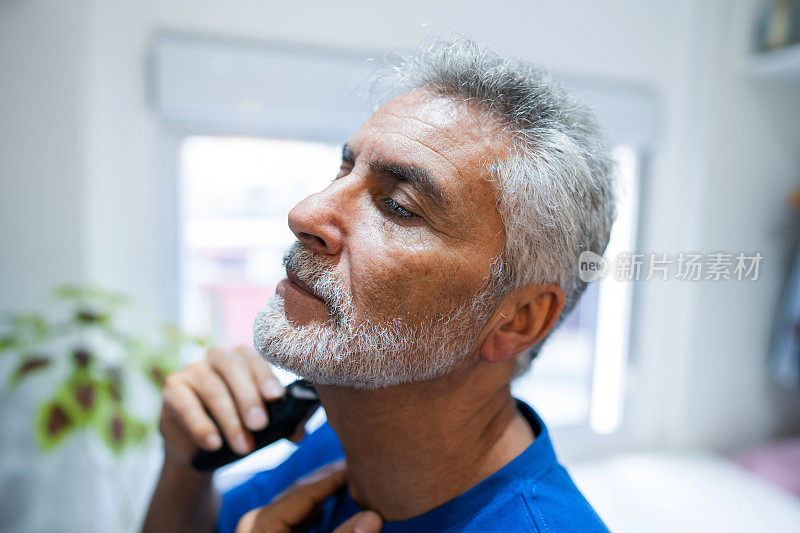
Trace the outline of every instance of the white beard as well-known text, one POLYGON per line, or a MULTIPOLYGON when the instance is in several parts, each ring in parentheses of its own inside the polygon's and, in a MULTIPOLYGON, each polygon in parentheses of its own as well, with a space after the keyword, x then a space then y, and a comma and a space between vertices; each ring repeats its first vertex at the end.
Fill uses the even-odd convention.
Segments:
POLYGON ((318 384, 338 385, 363 389, 377 389, 402 384, 428 380, 443 376, 467 364, 477 348, 476 342, 493 309, 488 287, 484 287, 471 301, 454 309, 448 316, 427 317, 421 324, 408 324, 399 317, 377 324, 366 321, 358 322, 349 296, 340 286, 330 270, 320 266, 314 256, 296 243, 287 253, 283 261, 326 302, 330 311, 330 318, 323 323, 315 322, 300 326, 290 322, 284 311, 284 299, 275 293, 259 312, 254 323, 254 345, 265 360, 318 384), (316 271, 317 280, 309 280, 309 271, 316 271))

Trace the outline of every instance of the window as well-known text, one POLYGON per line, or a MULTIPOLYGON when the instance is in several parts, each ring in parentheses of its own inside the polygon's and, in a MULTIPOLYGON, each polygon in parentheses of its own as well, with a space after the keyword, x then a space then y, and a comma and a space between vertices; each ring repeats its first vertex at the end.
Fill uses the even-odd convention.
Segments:
POLYGON ((281 264, 282 254, 295 239, 287 224, 287 210, 305 197, 324 188, 336 173, 340 163, 341 147, 323 143, 243 137, 189 136, 184 139, 180 148, 180 183, 182 208, 183 280, 181 309, 183 325, 191 331, 210 335, 220 346, 251 345, 253 320, 257 311, 273 293, 276 285, 286 274, 281 264))

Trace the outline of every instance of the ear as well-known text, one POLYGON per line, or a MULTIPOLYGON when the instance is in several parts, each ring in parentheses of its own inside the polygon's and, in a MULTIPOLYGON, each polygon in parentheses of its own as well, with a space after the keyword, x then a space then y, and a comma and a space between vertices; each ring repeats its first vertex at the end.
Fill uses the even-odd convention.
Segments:
POLYGON ((554 285, 530 286, 508 295, 498 307, 490 321, 491 327, 480 349, 480 357, 490 362, 498 362, 517 354, 533 346, 544 338, 553 326, 563 310, 565 303, 565 295, 563 289, 554 285))

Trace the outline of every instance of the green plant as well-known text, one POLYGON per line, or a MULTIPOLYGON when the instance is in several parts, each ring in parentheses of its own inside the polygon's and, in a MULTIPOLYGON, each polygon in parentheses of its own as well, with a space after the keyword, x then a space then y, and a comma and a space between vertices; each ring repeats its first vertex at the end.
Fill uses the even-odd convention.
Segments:
POLYGON ((113 454, 118 455, 128 448, 141 443, 144 438, 155 431, 156 412, 144 414, 132 412, 129 390, 134 382, 147 381, 153 395, 158 394, 166 376, 180 365, 180 354, 186 347, 204 345, 205 340, 189 336, 174 326, 163 325, 157 342, 150 342, 143 337, 126 334, 114 323, 118 313, 130 303, 127 297, 94 287, 62 286, 53 290, 53 298, 66 308, 66 314, 59 321, 37 313, 18 313, 7 316, 0 325, 0 356, 15 358, 5 367, 10 369, 6 382, 8 387, 14 388, 34 377, 49 373, 48 391, 52 391, 40 403, 33 418, 36 441, 42 450, 52 450, 77 433, 95 433, 113 454))

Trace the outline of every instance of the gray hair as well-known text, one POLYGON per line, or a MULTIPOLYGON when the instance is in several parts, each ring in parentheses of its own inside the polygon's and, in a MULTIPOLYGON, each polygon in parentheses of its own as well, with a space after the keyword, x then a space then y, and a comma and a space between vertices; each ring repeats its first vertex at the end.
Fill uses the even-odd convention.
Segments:
MULTIPOLYGON (((424 89, 437 95, 477 105, 496 119, 502 135, 511 141, 511 153, 501 160, 486 163, 487 178, 495 181, 498 194, 497 207, 505 227, 506 239, 501 259, 494 269, 488 284, 494 290, 494 306, 506 295, 528 285, 555 284, 564 290, 567 303, 557 323, 565 319, 587 286, 579 277, 578 258, 583 251, 590 251, 603 255, 615 216, 614 169, 609 148, 592 112, 574 96, 564 91, 543 68, 518 60, 503 58, 481 47, 468 37, 457 37, 450 40, 436 40, 423 47, 400 55, 392 61, 392 66, 378 75, 376 80, 391 81, 391 91, 424 89)), ((524 372, 538 353, 540 343, 518 357, 517 374, 524 372)))

